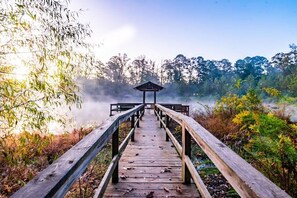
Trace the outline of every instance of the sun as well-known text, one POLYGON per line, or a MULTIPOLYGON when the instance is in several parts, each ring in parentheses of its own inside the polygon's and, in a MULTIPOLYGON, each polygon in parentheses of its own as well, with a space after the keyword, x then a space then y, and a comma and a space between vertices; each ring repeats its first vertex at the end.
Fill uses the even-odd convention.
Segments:
POLYGON ((28 76, 30 71, 28 67, 24 65, 17 65, 19 66, 15 66, 13 70, 13 78, 19 81, 23 81, 27 79, 28 76))

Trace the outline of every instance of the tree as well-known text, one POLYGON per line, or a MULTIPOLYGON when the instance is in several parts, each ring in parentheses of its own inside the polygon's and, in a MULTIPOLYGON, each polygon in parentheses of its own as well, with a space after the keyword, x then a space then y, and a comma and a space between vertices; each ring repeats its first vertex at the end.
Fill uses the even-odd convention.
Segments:
POLYGON ((236 73, 240 76, 240 78, 244 80, 245 79, 250 75, 254 77, 256 81, 257 82, 267 70, 267 69, 270 65, 268 60, 267 59, 267 58, 260 56, 256 56, 254 57, 245 57, 247 58, 237 60, 235 64, 236 73))
POLYGON ((290 45, 291 51, 287 53, 279 53, 272 57, 272 63, 275 67, 275 68, 279 69, 281 73, 283 76, 283 86, 284 84, 283 90, 287 90, 288 93, 294 96, 297 96, 297 49, 296 45, 292 44, 294 45, 290 45))
POLYGON ((106 65, 105 72, 107 78, 113 82, 118 85, 127 83, 127 79, 126 78, 125 73, 128 69, 128 63, 130 59, 128 58, 127 54, 122 54, 124 55, 119 54, 119 55, 111 57, 109 60, 106 65))
POLYGON ((154 62, 151 60, 146 59, 146 57, 144 56, 139 56, 139 57, 135 59, 132 63, 129 68, 130 76, 131 81, 133 85, 135 85, 148 81, 158 81, 158 77, 156 72, 155 69, 155 62, 154 62))
POLYGON ((79 88, 75 82, 77 74, 84 74, 88 66, 92 64, 93 59, 87 54, 91 46, 84 40, 90 36, 91 32, 88 26, 78 22, 78 13, 72 11, 67 8, 67 1, 53 0, 44 1, 40 0, 2 0, 0 3, 0 110, 0 126, 2 131, 10 131, 21 125, 23 129, 42 129, 50 120, 62 120, 54 114, 53 108, 63 104, 70 105, 74 103, 79 105, 80 99, 77 93, 79 88))

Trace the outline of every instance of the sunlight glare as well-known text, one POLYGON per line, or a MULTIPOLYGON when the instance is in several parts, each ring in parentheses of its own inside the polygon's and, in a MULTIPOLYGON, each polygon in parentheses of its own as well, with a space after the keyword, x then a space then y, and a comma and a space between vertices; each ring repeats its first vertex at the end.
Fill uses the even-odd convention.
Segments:
POLYGON ((21 81, 22 81, 26 80, 27 76, 28 76, 30 71, 29 68, 24 65, 20 65, 15 67, 14 67, 13 71, 14 77, 16 80, 21 81))

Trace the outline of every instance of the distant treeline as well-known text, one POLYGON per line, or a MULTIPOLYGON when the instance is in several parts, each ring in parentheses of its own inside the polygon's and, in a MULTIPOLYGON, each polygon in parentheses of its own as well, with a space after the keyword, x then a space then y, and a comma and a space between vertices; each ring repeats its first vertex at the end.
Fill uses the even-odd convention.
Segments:
POLYGON ((132 61, 126 54, 121 54, 111 57, 106 64, 99 62, 93 75, 95 75, 95 82, 85 84, 84 90, 88 92, 100 92, 104 91, 105 94, 116 97, 120 97, 129 94, 133 94, 133 87, 149 80, 159 84, 167 88, 161 93, 165 95, 173 95, 185 97, 191 96, 200 97, 207 97, 211 96, 218 98, 229 93, 235 93, 240 95, 245 94, 248 90, 252 88, 259 91, 266 87, 278 89, 283 95, 297 97, 297 48, 294 44, 290 46, 290 51, 285 53, 284 52, 278 53, 269 60, 265 57, 261 56, 248 57, 237 60, 233 65, 228 59, 216 60, 208 60, 201 56, 188 58, 181 54, 172 59, 167 59, 159 66, 153 61, 143 56, 141 56, 132 61))

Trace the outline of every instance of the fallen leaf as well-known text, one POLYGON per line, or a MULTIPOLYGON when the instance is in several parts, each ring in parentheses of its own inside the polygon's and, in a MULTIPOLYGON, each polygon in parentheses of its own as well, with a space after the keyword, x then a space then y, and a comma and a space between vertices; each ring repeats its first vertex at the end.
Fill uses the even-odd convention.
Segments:
POLYGON ((165 187, 163 189, 167 192, 169 192, 169 189, 165 187))
POLYGON ((134 161, 128 161, 128 163, 134 163, 134 161))
POLYGON ((165 169, 161 170, 161 173, 171 172, 170 168, 163 168, 165 169))
POLYGON ((127 178, 122 172, 122 175, 120 175, 120 178, 124 180, 127 178))
POLYGON ((135 156, 138 156, 139 154, 140 153, 136 153, 135 156))
POLYGON ((123 169, 128 170, 133 170, 135 168, 131 167, 123 167, 123 169))
POLYGON ((153 198, 154 196, 154 191, 149 192, 146 196, 146 198, 153 198))
POLYGON ((177 185, 176 190, 178 193, 182 194, 182 189, 179 185, 178 187, 177 185))
POLYGON ((124 195, 128 193, 129 193, 134 190, 133 188, 129 188, 125 191, 124 195))

